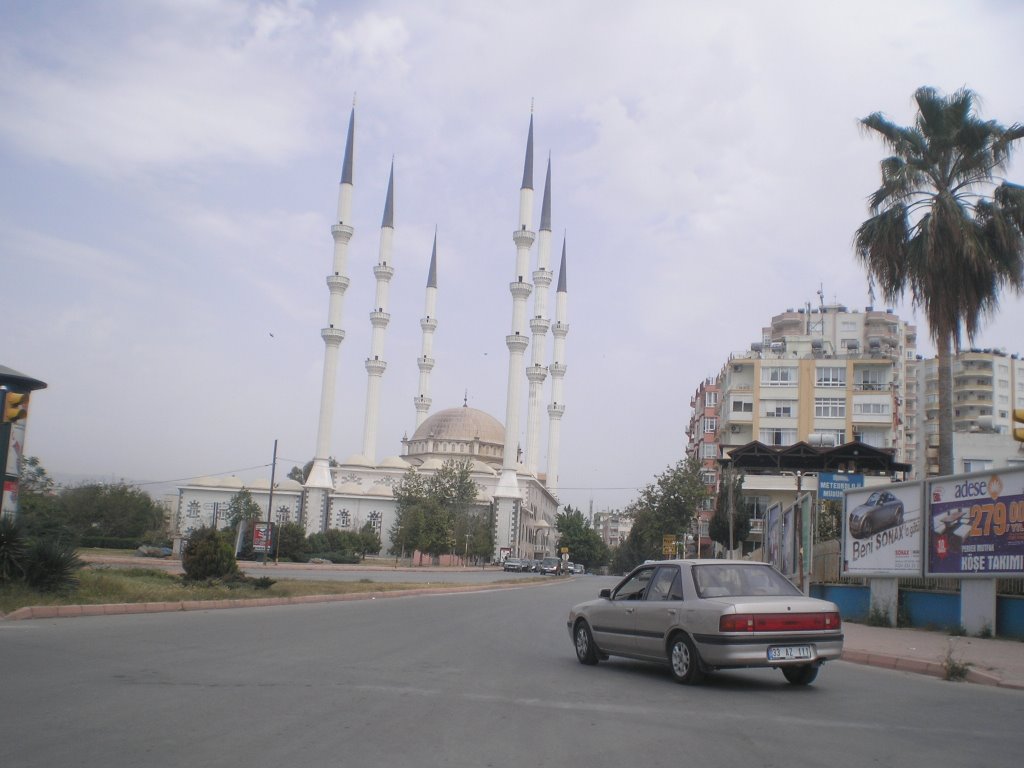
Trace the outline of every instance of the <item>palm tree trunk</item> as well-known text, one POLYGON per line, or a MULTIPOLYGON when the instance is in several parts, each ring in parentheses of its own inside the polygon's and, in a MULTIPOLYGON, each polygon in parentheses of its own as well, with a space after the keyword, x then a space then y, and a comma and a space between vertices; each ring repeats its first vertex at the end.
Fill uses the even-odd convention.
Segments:
POLYGON ((953 435, 953 403, 951 361, 951 337, 946 333, 938 342, 937 347, 938 385, 939 407, 938 419, 939 431, 939 475, 952 475, 954 470, 953 435))

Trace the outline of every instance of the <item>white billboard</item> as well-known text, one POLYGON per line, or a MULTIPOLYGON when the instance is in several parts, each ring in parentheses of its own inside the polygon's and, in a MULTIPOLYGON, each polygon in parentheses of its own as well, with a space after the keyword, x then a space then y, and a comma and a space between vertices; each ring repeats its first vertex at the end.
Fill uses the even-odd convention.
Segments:
POLYGON ((923 521, 923 498, 924 486, 922 482, 907 482, 849 490, 844 493, 843 526, 843 575, 906 576, 921 575, 923 567, 922 543, 923 521))

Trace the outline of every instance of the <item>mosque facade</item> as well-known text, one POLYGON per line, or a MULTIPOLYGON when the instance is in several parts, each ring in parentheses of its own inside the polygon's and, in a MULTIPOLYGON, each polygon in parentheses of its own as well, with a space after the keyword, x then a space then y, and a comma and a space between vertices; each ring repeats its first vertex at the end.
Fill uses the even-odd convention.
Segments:
MULTIPOLYGON (((392 165, 381 226, 378 263, 373 268, 376 284, 375 308, 371 313, 371 351, 365 362, 367 380, 362 449, 337 465, 331 458, 331 430, 337 393, 335 385, 340 347, 344 340, 343 301, 350 282, 347 271, 348 247, 355 231, 351 221, 355 135, 355 108, 349 120, 335 223, 330 227, 334 243, 332 269, 326 280, 329 293, 327 323, 320 331, 325 347, 316 448, 311 470, 304 484, 286 478, 271 485, 266 479, 245 486, 265 514, 269 506, 274 523, 301 522, 308 534, 333 529, 358 531, 369 522, 378 531, 385 552, 391 547, 389 532, 396 518, 396 502, 391 489, 411 470, 431 476, 448 460, 467 461, 478 492, 474 511, 493 521, 495 560, 510 556, 540 558, 556 554, 555 516, 559 507, 557 482, 568 328, 565 244, 563 240, 553 311, 549 303, 554 274, 551 268, 551 162, 547 167, 538 233, 532 230, 533 184, 533 118, 529 125, 517 227, 512 236, 516 251, 511 293, 511 329, 506 339, 509 355, 505 422, 465 404, 431 412, 430 376, 434 367, 433 340, 438 325, 437 245, 435 237, 426 286, 416 393, 413 398, 415 426, 412 436, 402 439, 401 454, 377 460, 377 428, 382 378, 385 374, 384 342, 390 319, 388 311, 389 287, 395 272, 391 257, 394 228, 394 170, 392 165), (547 418, 546 468, 541 468, 541 447, 545 410, 547 418), (537 242, 536 263, 530 273, 532 245, 537 242), (525 442, 520 436, 520 422, 525 424, 525 442), (549 335, 552 339, 550 361, 547 357, 549 335)), ((181 537, 204 525, 227 527, 225 511, 232 496, 244 487, 239 479, 206 477, 179 487, 175 526, 181 537)))

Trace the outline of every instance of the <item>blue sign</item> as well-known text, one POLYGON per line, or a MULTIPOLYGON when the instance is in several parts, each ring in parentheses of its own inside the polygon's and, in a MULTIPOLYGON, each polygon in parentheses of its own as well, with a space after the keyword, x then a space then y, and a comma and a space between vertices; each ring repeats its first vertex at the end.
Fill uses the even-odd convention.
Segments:
POLYGON ((818 498, 824 500, 842 500, 845 490, 864 487, 864 478, 862 474, 830 473, 818 473, 818 498))

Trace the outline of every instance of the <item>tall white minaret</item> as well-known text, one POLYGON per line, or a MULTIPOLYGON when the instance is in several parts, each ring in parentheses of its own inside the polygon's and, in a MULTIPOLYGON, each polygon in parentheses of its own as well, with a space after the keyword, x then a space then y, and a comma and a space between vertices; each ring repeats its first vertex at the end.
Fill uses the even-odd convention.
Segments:
POLYGON ((393 195, 394 165, 392 161, 381 228, 378 264, 373 269, 376 280, 376 300, 370 318, 372 328, 371 353, 364 364, 368 375, 362 456, 376 464, 376 446, 381 382, 386 366, 384 358, 384 336, 389 323, 388 302, 389 285, 394 272, 391 262, 394 228, 394 200, 393 195))
POLYGON ((519 555, 519 509, 522 496, 517 481, 520 397, 524 354, 529 344, 526 327, 527 300, 532 290, 528 273, 530 259, 529 252, 536 235, 531 229, 533 196, 533 117, 531 113, 522 186, 520 192, 519 224, 513 236, 517 252, 514 280, 509 284, 513 301, 512 330, 506 339, 509 355, 504 451, 502 472, 494 495, 496 514, 495 556, 500 557, 500 547, 511 547, 513 555, 519 555))
POLYGON ((346 274, 348 245, 354 231, 350 223, 351 219, 353 183, 354 127, 354 105, 350 115, 337 208, 337 222, 331 228, 334 243, 333 270, 326 280, 329 291, 328 325, 321 330, 325 349, 316 450, 312 469, 306 481, 306 490, 304 521, 307 533, 320 532, 325 526, 329 490, 333 487, 329 464, 330 448, 336 385, 336 377, 339 349, 345 333, 341 326, 343 298, 350 281, 346 274))
POLYGON ((426 284, 424 317, 420 321, 422 332, 421 354, 416 361, 420 371, 418 393, 414 399, 416 414, 416 428, 418 428, 426 418, 432 402, 430 395, 430 374, 435 362, 432 356, 433 338, 438 322, 436 317, 437 275, 436 259, 437 255, 437 235, 435 230, 434 240, 426 284))
POLYGON ((554 340, 552 361, 550 371, 552 377, 551 402, 548 407, 549 422, 548 437, 548 462, 546 484, 548 490, 557 500, 561 419, 565 411, 563 399, 563 389, 564 379, 567 368, 565 361, 566 339, 569 329, 567 318, 566 255, 566 245, 564 237, 556 295, 555 322, 552 329, 554 340))
POLYGON ((547 368, 545 364, 546 338, 549 329, 548 306, 552 273, 550 267, 551 236, 551 161, 549 155, 542 202, 541 220, 538 236, 538 253, 537 268, 532 275, 536 290, 534 294, 534 313, 530 320, 530 328, 532 332, 532 363, 526 369, 526 376, 529 382, 526 451, 526 466, 529 472, 536 476, 540 462, 541 420, 541 399, 543 385, 547 375, 547 368))

